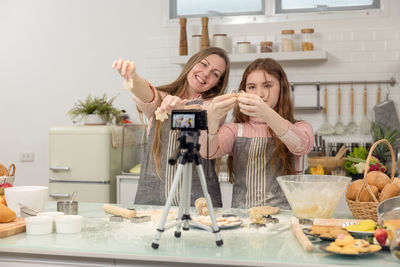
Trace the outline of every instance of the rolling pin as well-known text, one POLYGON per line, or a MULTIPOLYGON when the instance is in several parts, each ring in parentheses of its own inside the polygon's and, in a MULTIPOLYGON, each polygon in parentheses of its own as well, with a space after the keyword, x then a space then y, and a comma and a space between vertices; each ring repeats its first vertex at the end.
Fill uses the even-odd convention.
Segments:
POLYGON ((313 245, 311 242, 304 233, 301 227, 300 227, 298 219, 294 217, 292 217, 291 220, 291 224, 293 231, 295 234, 298 240, 304 249, 308 252, 312 252, 313 250, 313 245))
POLYGON ((125 218, 129 219, 135 217, 136 217, 136 210, 132 210, 115 206, 108 204, 103 204, 103 207, 102 207, 105 212, 115 215, 119 215, 125 218))

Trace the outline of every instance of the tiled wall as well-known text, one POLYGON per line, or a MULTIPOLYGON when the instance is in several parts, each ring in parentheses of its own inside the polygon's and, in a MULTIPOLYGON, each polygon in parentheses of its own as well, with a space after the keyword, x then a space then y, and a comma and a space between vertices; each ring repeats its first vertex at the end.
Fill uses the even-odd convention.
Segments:
MULTIPOLYGON (((400 26, 395 27, 368 29, 362 27, 358 30, 331 30, 327 28, 316 29, 315 37, 317 49, 324 49, 327 53, 329 58, 325 61, 307 61, 285 62, 281 63, 287 73, 290 82, 327 81, 342 81, 387 80, 394 76, 398 84, 393 87, 381 85, 382 93, 382 102, 385 98, 388 87, 390 94, 390 98, 395 101, 397 110, 400 111, 400 87, 398 83, 400 77, 400 26)), ((170 56, 178 56, 178 43, 179 37, 178 28, 170 29, 166 36, 149 37, 147 44, 147 78, 156 85, 166 83, 175 79, 181 69, 181 66, 170 63, 170 56)), ((245 27, 241 31, 236 31, 233 26, 222 31, 230 36, 232 43, 239 41, 251 41, 255 49, 260 50, 256 45, 265 40, 274 41, 274 50, 278 51, 280 42, 280 29, 264 35, 243 35, 245 27)), ((316 91, 314 87, 302 86, 295 89, 296 106, 309 106, 316 103, 316 91)), ((332 125, 337 121, 337 85, 329 85, 328 90, 328 119, 332 125)), ((323 111, 296 111, 296 118, 309 121, 316 131, 323 121, 323 111)), ((364 85, 354 85, 355 95, 354 119, 358 124, 361 120, 363 115, 363 95, 364 85)), ((342 121, 347 124, 350 118, 350 85, 341 85, 342 93, 342 121)), ((246 64, 232 64, 229 86, 229 90, 237 88, 246 64)), ((378 85, 367 85, 368 93, 368 118, 373 119, 373 108, 376 103, 378 85)), ((321 89, 320 104, 324 104, 323 95, 321 89)), ((296 34, 296 41, 300 44, 300 36, 296 34)), ((191 40, 189 36, 188 41, 190 47, 191 40)), ((301 29, 296 29, 297 34, 301 29)))

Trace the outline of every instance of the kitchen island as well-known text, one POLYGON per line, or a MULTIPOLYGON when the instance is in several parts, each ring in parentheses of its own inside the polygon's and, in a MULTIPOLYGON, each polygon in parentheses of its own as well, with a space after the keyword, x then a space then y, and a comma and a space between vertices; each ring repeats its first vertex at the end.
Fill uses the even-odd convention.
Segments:
MULTIPOLYGON (((174 238, 174 228, 163 233, 157 250, 151 248, 158 222, 132 223, 126 219, 122 222, 109 222, 110 215, 103 212, 101 203, 79 203, 79 214, 84 216, 84 225, 81 233, 75 234, 59 234, 55 233, 35 236, 23 233, 0 239, 0 266, 155 266, 313 266, 399 266, 400 262, 395 260, 386 250, 371 255, 357 256, 341 256, 328 254, 319 249, 320 243, 314 243, 314 251, 310 253, 305 252, 296 239, 289 225, 291 211, 281 211, 276 217, 280 219, 280 224, 270 224, 266 227, 258 228, 239 227, 221 230, 221 235, 224 243, 221 247, 216 246, 214 235, 203 230, 192 228, 188 231, 183 231, 180 238, 174 238)), ((232 209, 226 210, 217 209, 217 214, 232 213, 236 214, 243 218, 248 218, 247 210, 232 209)), ((138 212, 149 209, 160 210, 164 207, 135 206, 138 212)), ((49 202, 46 207, 46 211, 56 211, 56 202, 49 202)), ((345 218, 349 214, 340 214, 336 217, 345 218)))

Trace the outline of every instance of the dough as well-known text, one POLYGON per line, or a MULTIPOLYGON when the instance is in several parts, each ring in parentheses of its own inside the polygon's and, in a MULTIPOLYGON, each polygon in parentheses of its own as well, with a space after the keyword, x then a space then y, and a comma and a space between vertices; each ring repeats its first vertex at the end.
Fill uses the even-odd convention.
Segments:
POLYGON ((160 107, 158 107, 155 112, 155 114, 156 120, 160 120, 162 122, 167 119, 168 119, 168 115, 166 111, 162 112, 160 111, 160 107))

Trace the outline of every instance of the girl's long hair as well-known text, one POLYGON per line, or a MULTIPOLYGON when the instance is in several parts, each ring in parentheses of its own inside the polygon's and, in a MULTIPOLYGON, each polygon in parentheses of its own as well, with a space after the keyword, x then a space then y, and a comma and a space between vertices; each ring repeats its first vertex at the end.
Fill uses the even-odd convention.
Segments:
MULTIPOLYGON (((269 58, 260 58, 249 64, 243 74, 243 76, 238 90, 246 91, 246 82, 250 73, 257 70, 261 70, 275 77, 280 82, 280 92, 277 105, 274 109, 280 116, 292 123, 296 122, 293 112, 293 105, 290 96, 290 86, 285 72, 279 63, 273 59, 269 58)), ((294 157, 292 153, 288 149, 285 144, 281 142, 274 132, 270 130, 273 144, 275 144, 275 149, 271 158, 271 163, 275 172, 281 164, 282 168, 282 175, 295 174, 296 171, 293 165, 294 157)), ((239 108, 237 106, 234 111, 234 123, 244 123, 249 121, 250 117, 240 112, 239 108)), ((233 184, 233 173, 234 169, 233 162, 233 157, 229 156, 227 161, 229 177, 229 181, 233 184)), ((270 144, 269 142, 265 154, 268 155, 268 151, 270 144)))
MULTIPOLYGON (((211 47, 200 51, 192 56, 187 62, 178 78, 173 82, 169 84, 156 87, 157 91, 162 91, 174 96, 183 97, 188 90, 188 86, 187 76, 194 66, 200 62, 201 60, 210 55, 215 54, 223 58, 226 64, 225 71, 221 76, 219 82, 212 88, 202 93, 202 99, 211 99, 215 97, 223 94, 227 86, 228 82, 230 65, 230 61, 228 56, 224 49, 215 47, 211 47)), ((157 175, 161 178, 160 173, 161 144, 161 136, 162 122, 157 120, 155 124, 154 134, 153 139, 152 145, 151 154, 154 160, 157 175)), ((158 97, 159 101, 157 106, 161 106, 161 97, 158 92, 158 97)))

